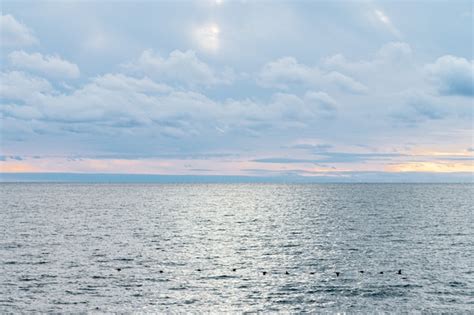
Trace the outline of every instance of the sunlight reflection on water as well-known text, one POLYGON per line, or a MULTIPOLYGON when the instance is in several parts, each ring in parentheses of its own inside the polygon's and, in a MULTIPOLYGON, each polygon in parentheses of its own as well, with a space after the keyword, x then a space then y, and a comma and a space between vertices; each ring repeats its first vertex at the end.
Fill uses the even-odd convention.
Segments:
POLYGON ((282 185, 272 184, 196 184, 156 185, 150 184, 1 184, 0 256, 1 262, 0 311, 22 312, 37 311, 71 312, 96 310, 103 311, 332 311, 472 311, 474 277, 472 267, 473 256, 472 201, 473 185, 375 184, 282 185))

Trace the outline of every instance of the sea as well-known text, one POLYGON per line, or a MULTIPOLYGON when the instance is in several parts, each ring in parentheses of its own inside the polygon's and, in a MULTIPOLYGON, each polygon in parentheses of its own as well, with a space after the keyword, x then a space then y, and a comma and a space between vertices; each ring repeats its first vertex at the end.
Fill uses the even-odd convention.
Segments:
POLYGON ((474 313, 474 184, 161 184, 1 183, 0 188, 0 313, 138 313, 217 312, 237 313, 250 312, 317 313, 474 313))

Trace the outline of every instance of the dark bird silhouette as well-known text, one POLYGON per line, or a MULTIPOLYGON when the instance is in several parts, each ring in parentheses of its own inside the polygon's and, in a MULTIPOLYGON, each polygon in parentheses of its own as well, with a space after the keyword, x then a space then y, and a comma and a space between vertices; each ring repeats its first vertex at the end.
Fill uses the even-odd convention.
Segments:
POLYGON ((121 271, 121 268, 116 268, 117 271, 121 271))
POLYGON ((265 271, 263 271, 262 274, 265 275, 268 273, 265 271))
POLYGON ((200 270, 202 269, 197 269, 198 272, 202 271, 200 270))
POLYGON ((163 274, 163 270, 159 270, 160 275, 162 272, 163 274))
POLYGON ((365 272, 362 270, 360 271, 358 272, 362 274, 365 272))
POLYGON ((232 271, 235 272, 236 272, 236 268, 233 268, 232 271))
POLYGON ((397 273, 397 274, 401 275, 402 274, 402 270, 400 268, 397 273))
POLYGON ((289 272, 287 271, 284 273, 287 275, 289 275, 289 272))
POLYGON ((314 272, 310 272, 311 275, 314 275, 316 273, 314 272))
POLYGON ((379 274, 383 274, 385 272, 382 271, 380 272, 379 273, 379 274))
POLYGON ((335 272, 337 277, 339 277, 340 273, 341 272, 335 272))

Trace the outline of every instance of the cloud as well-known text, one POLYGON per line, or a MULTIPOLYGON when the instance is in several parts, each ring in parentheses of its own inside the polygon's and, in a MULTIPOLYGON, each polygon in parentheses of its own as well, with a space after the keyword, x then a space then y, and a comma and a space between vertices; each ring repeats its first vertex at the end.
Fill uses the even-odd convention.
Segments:
POLYGON ((309 159, 282 158, 278 157, 266 158, 253 160, 254 162, 265 163, 290 164, 308 164, 331 163, 346 163, 365 162, 371 160, 389 160, 393 158, 402 157, 407 155, 396 153, 379 153, 375 152, 367 153, 338 152, 337 152, 321 151, 315 154, 321 157, 309 159))
POLYGON ((333 145, 322 143, 324 144, 311 144, 304 143, 300 144, 294 145, 290 148, 298 149, 307 150, 314 152, 322 152, 327 151, 334 146, 331 146, 333 145))
POLYGON ((29 46, 40 43, 35 37, 32 32, 28 27, 21 23, 16 20, 11 14, 3 15, 0 16, 0 34, 2 45, 14 47, 23 46, 29 46))
POLYGON ((295 83, 311 83, 317 80, 314 80, 321 75, 318 68, 312 68, 302 64, 299 64, 295 58, 291 57, 285 57, 268 63, 263 66, 258 78, 258 82, 261 86, 268 87, 275 87, 283 89, 288 89, 288 84, 295 83))
POLYGON ((109 135, 120 133, 140 135, 146 138, 154 137, 183 138, 194 137, 198 135, 205 137, 221 137, 225 135, 255 135, 263 129, 282 130, 286 129, 297 130, 305 127, 307 122, 321 118, 328 113, 334 114, 337 103, 328 94, 321 92, 308 92, 302 97, 292 94, 276 93, 269 101, 237 100, 216 101, 200 93, 175 89, 169 86, 157 83, 146 77, 136 78, 120 74, 108 74, 94 78, 82 87, 67 93, 60 92, 52 88, 48 81, 19 72, 9 72, 1 74, 12 87, 7 85, 2 92, 3 98, 13 100, 1 108, 4 117, 23 120, 27 125, 32 118, 37 122, 44 122, 43 133, 61 129, 63 133, 109 135))
POLYGON ((220 29, 218 25, 214 23, 209 24, 198 27, 194 30, 194 39, 198 45, 200 49, 205 51, 214 53, 218 51, 219 47, 219 37, 220 29))
POLYGON ((367 93, 368 88, 361 83, 341 73, 335 71, 325 72, 316 67, 312 67, 299 63, 294 57, 286 57, 266 63, 261 70, 257 80, 258 84, 264 87, 273 87, 281 89, 288 89, 292 85, 303 84, 310 87, 335 86, 343 91, 355 94, 362 94, 367 93))
POLYGON ((381 47, 376 54, 376 61, 394 64, 399 64, 406 61, 410 58, 412 54, 412 50, 410 45, 404 42, 389 42, 381 47))
POLYGON ((391 42, 384 44, 376 53, 372 60, 349 61, 343 54, 337 54, 324 59, 323 64, 324 68, 337 70, 354 74, 358 74, 377 71, 380 71, 382 67, 390 66, 399 68, 401 65, 409 63, 411 61, 412 51, 410 45, 404 42, 391 42))
POLYGON ((316 105, 320 111, 327 113, 331 113, 337 110, 338 106, 338 103, 330 96, 327 93, 323 92, 316 92, 310 91, 305 94, 304 99, 307 103, 316 105))
POLYGON ((393 24, 391 20, 383 11, 379 9, 375 9, 373 12, 378 21, 382 23, 392 34, 398 38, 402 37, 401 36, 401 33, 393 24))
POLYGON ((437 120, 442 119, 449 115, 449 113, 443 105, 439 102, 437 98, 425 93, 416 91, 408 91, 403 93, 402 100, 403 106, 394 110, 390 115, 391 117, 400 122, 410 124, 416 123, 429 120, 437 120))
POLYGON ((318 160, 308 159, 303 159, 287 158, 273 157, 271 158, 264 158, 252 160, 252 162, 278 164, 315 164, 319 162, 318 160))
POLYGON ((67 78, 71 79, 79 77, 80 73, 78 66, 57 56, 50 56, 48 55, 44 56, 39 53, 32 53, 30 54, 23 51, 14 51, 9 54, 8 58, 10 62, 14 67, 44 74, 46 76, 56 78, 67 78))
POLYGON ((234 80, 233 70, 227 69, 217 74, 209 65, 200 60, 196 55, 194 51, 189 50, 185 52, 178 50, 172 51, 167 58, 163 58, 151 50, 145 50, 135 62, 125 65, 124 67, 139 73, 145 74, 158 81, 165 82, 175 83, 184 85, 188 87, 203 86, 210 86, 220 84, 229 84, 234 80))
POLYGON ((40 93, 49 93, 53 91, 53 88, 47 80, 18 71, 0 72, 0 82, 3 82, 0 86, 0 98, 7 99, 20 100, 26 102, 35 99, 40 93))
POLYGON ((437 85, 438 92, 443 95, 451 95, 474 96, 474 60, 467 60, 467 59, 450 55, 446 55, 439 58, 432 64, 428 64, 425 68, 429 78, 431 80, 437 85))
POLYGON ((328 73, 325 77, 332 83, 339 87, 343 91, 355 94, 364 94, 368 92, 368 88, 366 86, 359 82, 354 79, 340 73, 336 72, 332 72, 328 73))
POLYGON ((119 74, 106 74, 102 76, 96 77, 93 81, 99 86, 107 89, 121 91, 125 91, 143 93, 150 92, 163 93, 172 91, 172 88, 166 85, 157 83, 146 77, 139 79, 127 76, 123 74, 117 73, 119 74))

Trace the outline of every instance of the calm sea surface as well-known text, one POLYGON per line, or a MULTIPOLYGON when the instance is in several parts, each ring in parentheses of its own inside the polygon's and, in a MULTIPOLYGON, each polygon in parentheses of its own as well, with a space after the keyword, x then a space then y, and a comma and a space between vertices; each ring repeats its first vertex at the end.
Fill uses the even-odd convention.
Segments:
POLYGON ((412 311, 474 313, 474 184, 320 184, 294 185, 262 184, 130 184, 0 184, 0 312, 91 312, 244 311, 339 312, 412 311))

